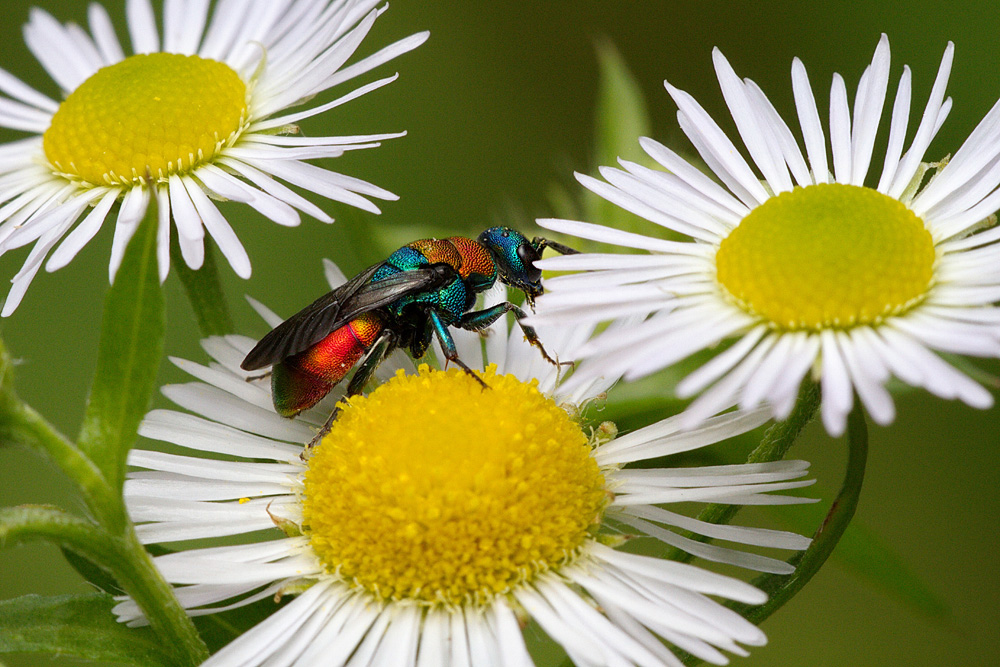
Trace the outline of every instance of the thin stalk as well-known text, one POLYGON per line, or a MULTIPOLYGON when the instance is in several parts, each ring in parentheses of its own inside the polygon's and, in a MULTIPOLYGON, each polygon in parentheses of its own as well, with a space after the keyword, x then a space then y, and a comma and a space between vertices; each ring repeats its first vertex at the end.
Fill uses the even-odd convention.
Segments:
MULTIPOLYGON (((807 380, 801 388, 797 402, 788 419, 773 425, 767 430, 760 444, 748 456, 746 463, 756 463, 771 462, 783 459, 804 428, 812 419, 820 404, 820 389, 817 384, 807 380)), ((729 524, 742 506, 738 505, 713 503, 706 506, 697 516, 699 520, 715 524, 729 524)), ((690 562, 694 557, 691 553, 672 547, 664 558, 681 562, 690 562)), ((700 534, 690 534, 690 538, 699 541, 706 542, 712 539, 700 534)))
POLYGON ((13 387, 14 382, 11 359, 0 339, 0 443, 14 443, 44 452, 78 487, 89 509, 105 525, 122 525, 124 514, 118 494, 114 491, 101 471, 85 453, 61 434, 42 416, 18 397, 13 387))
POLYGON ((39 539, 50 541, 77 554, 109 572, 138 604, 153 628, 175 654, 177 664, 195 666, 207 659, 208 651, 192 622, 175 596, 172 588, 163 578, 143 546, 138 540, 130 524, 120 535, 114 536, 89 520, 69 514, 56 508, 33 506, 0 509, 0 544, 11 545, 39 539))
POLYGON ((193 310, 202 336, 216 336, 234 333, 235 329, 222 288, 215 260, 212 244, 206 242, 204 250, 204 261, 201 269, 195 270, 188 267, 181 256, 177 239, 175 234, 171 241, 171 263, 180 279, 193 310))
POLYGON ((121 585, 141 608, 153 628, 161 636, 169 639, 183 665, 197 666, 209 658, 209 651, 190 618, 178 601, 170 584, 165 581, 150 556, 135 534, 130 525, 127 532, 115 540, 120 555, 113 572, 121 585))
POLYGON ((753 622, 758 625, 791 599, 817 572, 833 551, 855 514, 865 474, 868 452, 868 438, 867 427, 862 407, 858 401, 848 418, 848 462, 843 484, 827 515, 817 531, 809 548, 788 561, 797 568, 793 574, 785 576, 770 574, 760 576, 752 583, 769 595, 768 603, 755 607, 729 605, 753 622))
MULTIPOLYGON (((868 432, 861 403, 857 401, 848 419, 848 462, 843 484, 827 515, 814 535, 810 547, 805 551, 795 555, 788 562, 797 569, 791 575, 763 574, 751 583, 769 595, 768 601, 759 607, 731 601, 725 605, 756 625, 760 624, 795 596, 819 570, 834 550, 855 514, 865 474, 868 451, 868 432)), ((699 665, 704 661, 685 653, 681 660, 688 666, 699 665)))

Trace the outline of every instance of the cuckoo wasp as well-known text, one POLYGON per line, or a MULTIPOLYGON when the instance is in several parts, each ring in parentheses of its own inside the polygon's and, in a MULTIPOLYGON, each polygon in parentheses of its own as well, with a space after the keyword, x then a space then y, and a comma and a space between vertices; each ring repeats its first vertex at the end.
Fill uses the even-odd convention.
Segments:
MULTIPOLYGON (((359 395, 383 359, 396 348, 407 349, 415 360, 423 356, 435 335, 449 363, 455 363, 485 387, 485 383, 460 359, 449 327, 481 332, 509 311, 514 313, 527 340, 551 363, 558 364, 544 349, 534 329, 519 321, 526 315, 518 306, 506 301, 482 310, 474 310, 477 296, 499 281, 523 292, 529 306, 542 293, 541 270, 533 266, 546 247, 567 255, 578 251, 540 237, 530 240, 509 227, 491 227, 475 239, 460 237, 418 240, 401 247, 382 262, 373 265, 280 324, 260 340, 240 364, 248 372, 271 366, 272 397, 277 413, 290 418, 316 404, 356 366, 356 370, 347 387, 346 396, 359 395)), ((337 414, 336 407, 310 446, 328 432, 337 414)))

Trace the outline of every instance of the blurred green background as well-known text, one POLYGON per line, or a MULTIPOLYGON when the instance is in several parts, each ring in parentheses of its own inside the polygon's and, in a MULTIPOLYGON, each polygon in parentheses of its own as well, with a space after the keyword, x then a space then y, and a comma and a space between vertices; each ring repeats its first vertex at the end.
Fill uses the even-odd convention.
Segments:
MULTIPOLYGON (((307 218, 298 229, 281 228, 237 206, 225 209, 252 259, 255 274, 244 282, 222 267, 223 280, 240 331, 256 337, 265 329, 241 297, 248 293, 287 316, 325 291, 320 258, 331 257, 351 274, 407 240, 432 233, 475 233, 493 223, 552 215, 545 195, 555 183, 576 192, 571 171, 591 172, 597 80, 596 44, 605 38, 617 46, 648 99, 654 138, 687 150, 676 124, 675 108, 661 85, 664 78, 695 95, 726 128, 731 128, 711 67, 711 47, 720 46, 739 74, 756 80, 786 117, 793 119, 789 67, 796 54, 806 63, 821 105, 826 104, 831 73, 841 71, 853 91, 882 31, 889 33, 893 57, 891 94, 904 62, 914 69, 913 133, 947 40, 956 42, 956 59, 949 89, 955 108, 928 155, 935 159, 955 150, 1000 95, 997 3, 678 2, 581 0, 537 2, 428 0, 393 3, 361 49, 366 54, 417 30, 430 29, 430 42, 365 79, 400 71, 399 81, 303 126, 310 135, 408 131, 407 137, 324 164, 371 181, 401 195, 376 217, 324 201, 320 205, 338 219, 331 227, 307 218)), ((771 643, 735 663, 749 666, 998 665, 998 501, 997 411, 980 412, 913 392, 898 399, 899 417, 890 429, 873 429, 868 477, 857 519, 948 607, 947 613, 932 614, 858 575, 855 567, 836 556, 804 591, 764 625, 771 643)), ((21 396, 69 435, 77 432, 93 366, 112 235, 109 224, 70 266, 53 274, 40 273, 16 314, 0 323, 0 334, 19 361, 16 385, 21 396)), ((33 545, 0 551, 0 600, 27 593, 50 594, 88 589, 51 546, 33 545)), ((6 0, 0 26, 0 66, 52 96, 60 93, 25 48, 20 30, 32 5, 39 3, 60 19, 85 23, 86 2, 6 0)), ((17 448, 0 447, 0 502, 74 504, 64 478, 41 458, 17 448)), ((813 427, 791 455, 812 460, 826 500, 840 482, 845 447, 813 427)), ((173 274, 168 278, 168 354, 204 360, 190 309, 173 274)), ((24 249, 0 257, 0 274, 5 280, 15 274, 27 253, 24 249)), ((182 381, 180 372, 164 362, 162 382, 182 381)), ((4 659, 10 665, 49 664, 36 657, 4 659)), ((113 14, 122 14, 123 0, 103 0, 113 14)), ((0 142, 16 138, 16 133, 1 131, 0 142)))

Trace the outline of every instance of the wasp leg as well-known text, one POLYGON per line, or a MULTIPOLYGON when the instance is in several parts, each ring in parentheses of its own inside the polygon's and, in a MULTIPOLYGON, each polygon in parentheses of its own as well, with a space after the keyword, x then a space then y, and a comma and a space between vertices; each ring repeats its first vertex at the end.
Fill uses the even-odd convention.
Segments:
POLYGON ((539 350, 542 356, 551 364, 557 366, 572 366, 574 362, 561 362, 550 356, 544 348, 538 336, 533 327, 522 323, 522 318, 526 317, 525 312, 510 302, 503 302, 490 308, 466 313, 456 324, 459 328, 474 331, 480 331, 488 327, 507 312, 514 312, 517 323, 522 330, 527 341, 539 350))
POLYGON ((249 375, 245 378, 245 382, 249 383, 264 379, 270 377, 273 371, 269 370, 257 375, 249 375))
POLYGON ((564 255, 575 254, 579 254, 580 251, 574 249, 568 246, 540 237, 534 237, 531 243, 534 248, 540 257, 546 247, 550 248, 559 253, 564 255))
MULTIPOLYGON (((380 364, 396 346, 397 338, 396 333, 387 328, 383 330, 372 346, 358 364, 345 392, 345 398, 360 394, 380 364)), ((309 451, 321 441, 330 430, 340 411, 339 401, 328 418, 320 429, 307 445, 303 453, 303 458, 308 455, 309 451)))
POLYGON ((482 385, 483 389, 489 386, 460 359, 453 339, 447 328, 436 311, 430 308, 427 312, 433 329, 437 336, 448 362, 452 362, 459 366, 469 375, 482 385))

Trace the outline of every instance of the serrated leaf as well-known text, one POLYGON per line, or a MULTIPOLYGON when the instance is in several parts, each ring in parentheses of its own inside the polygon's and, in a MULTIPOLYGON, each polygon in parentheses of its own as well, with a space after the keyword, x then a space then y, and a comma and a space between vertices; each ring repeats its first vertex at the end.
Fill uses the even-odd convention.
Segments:
POLYGON ((155 205, 150 205, 145 218, 129 244, 114 283, 106 295, 96 369, 78 444, 102 471, 112 488, 120 488, 124 477, 125 457, 136 438, 137 427, 149 404, 162 355, 165 324, 164 299, 158 276, 156 253, 157 225, 155 205))
POLYGON ((30 595, 0 602, 0 653, 43 653, 141 667, 169 667, 176 662, 149 628, 129 628, 116 622, 111 610, 115 603, 111 596, 103 593, 47 597, 30 595))

